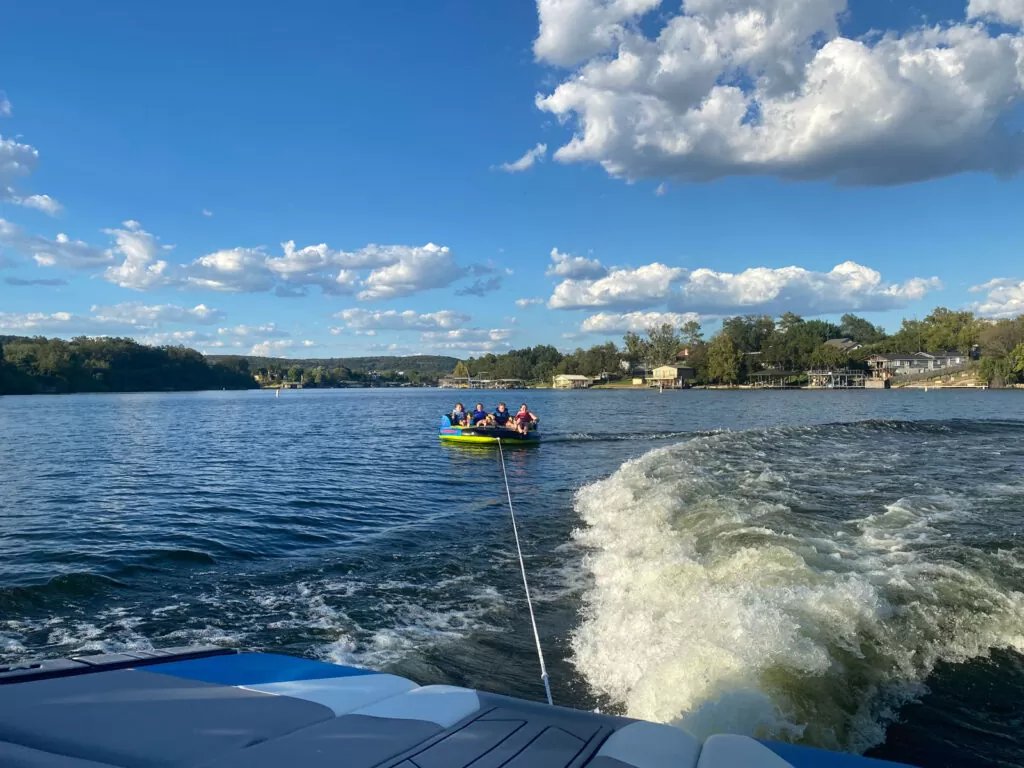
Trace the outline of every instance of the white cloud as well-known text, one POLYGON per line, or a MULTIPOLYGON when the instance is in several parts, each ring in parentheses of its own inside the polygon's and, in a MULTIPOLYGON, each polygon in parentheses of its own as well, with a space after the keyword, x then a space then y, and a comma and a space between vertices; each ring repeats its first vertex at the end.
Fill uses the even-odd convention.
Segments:
POLYGON ((288 352, 298 348, 306 349, 315 346, 315 342, 311 340, 304 340, 300 341, 287 339, 281 339, 277 340, 268 340, 254 344, 247 354, 254 356, 269 357, 281 356, 288 352))
POLYGON ((115 257, 108 251, 95 248, 84 242, 70 239, 67 235, 60 233, 52 240, 39 236, 29 234, 9 221, 0 218, 0 245, 31 256, 39 266, 60 267, 75 269, 89 269, 108 264, 115 257))
POLYGON ((621 334, 628 331, 643 332, 649 328, 667 323, 678 328, 688 321, 701 319, 699 315, 695 313, 657 312, 638 312, 624 313, 599 313, 586 318, 580 326, 581 332, 588 333, 621 334))
MULTIPOLYGON (((61 207, 58 202, 49 196, 36 194, 24 196, 17 191, 14 185, 17 181, 30 175, 37 165, 39 154, 35 147, 13 139, 8 139, 0 135, 0 203, 8 203, 36 209, 52 215, 58 213, 61 207)), ((11 115, 11 104, 4 94, 0 91, 0 118, 11 115)))
POLYGON ((259 325, 241 324, 229 327, 222 327, 217 329, 218 337, 227 342, 247 342, 255 338, 281 338, 289 336, 289 332, 279 329, 273 321, 259 325))
POLYGON ((355 331, 400 330, 432 331, 454 329, 469 321, 470 316, 450 310, 444 310, 428 313, 419 313, 409 310, 399 312, 395 310, 375 311, 358 308, 350 308, 337 313, 333 316, 343 321, 348 329, 355 331))
POLYGON ((562 309, 613 306, 623 307, 634 306, 649 306, 669 297, 673 283, 683 277, 685 270, 666 266, 660 263, 654 263, 636 268, 615 268, 606 276, 596 280, 580 280, 568 279, 558 284, 548 302, 549 308, 562 309))
POLYGON ((518 173, 530 169, 537 162, 543 159, 547 151, 547 145, 543 143, 538 143, 515 161, 503 163, 497 167, 502 170, 509 173, 518 173))
POLYGON ((210 210, 206 208, 202 208, 204 209, 201 209, 201 216, 209 218, 214 216, 214 213, 210 210))
POLYGON ((387 299, 406 296, 425 290, 447 286, 462 276, 448 247, 429 243, 420 247, 402 247, 397 262, 372 270, 364 282, 364 288, 357 296, 362 300, 387 299))
POLYGON ((1024 280, 1018 280, 1006 278, 998 278, 970 288, 971 293, 987 292, 987 296, 982 300, 971 305, 971 309, 980 315, 995 318, 1011 318, 1020 315, 1024 315, 1024 280))
POLYGON ((790 311, 800 314, 822 314, 849 311, 877 311, 899 308, 924 297, 928 291, 942 286, 937 278, 912 278, 902 283, 885 283, 878 271, 848 260, 836 266, 828 272, 818 272, 794 266, 778 268, 754 267, 735 274, 704 268, 693 270, 672 303, 681 309, 706 314, 723 314, 752 311, 771 313, 790 311))
POLYGON ((191 330, 176 330, 178 331, 160 332, 137 336, 136 340, 143 344, 154 346, 173 346, 206 347, 205 343, 213 339, 212 334, 191 330))
POLYGON ((997 22, 1012 26, 1024 26, 1024 3, 1019 0, 970 0, 967 9, 967 18, 978 18, 997 22))
POLYGON ((59 332, 74 328, 82 319, 68 312, 40 313, 18 313, 0 312, 0 331, 11 333, 28 333, 37 334, 45 332, 59 332))
MULTIPOLYGON (((634 268, 615 268, 606 277, 595 280, 566 280, 556 286, 547 304, 552 309, 606 308, 651 308, 664 304, 673 312, 689 312, 717 316, 748 312, 818 314, 851 311, 878 311, 903 307, 922 298, 931 290, 942 287, 938 278, 912 278, 900 283, 885 282, 878 271, 848 260, 825 273, 794 266, 778 268, 753 267, 738 273, 721 272, 706 268, 689 271, 656 263, 634 268)), ((607 318, 627 316, 608 314, 607 318)))
POLYGON ((124 222, 121 229, 108 229, 103 231, 114 238, 115 243, 111 253, 120 255, 124 257, 122 264, 109 267, 104 274, 105 279, 121 287, 139 290, 144 290, 175 282, 169 274, 167 261, 158 258, 161 248, 156 237, 145 231, 137 221, 129 220, 124 222))
POLYGON ((478 354, 508 349, 511 345, 508 340, 513 332, 509 329, 460 328, 446 331, 433 331, 423 333, 420 338, 424 349, 436 352, 446 352, 457 351, 472 354, 478 354))
POLYGON ((665 196, 668 191, 668 185, 662 181, 655 190, 655 195, 659 197, 665 196))
POLYGON ((627 25, 660 5, 661 0, 538 0, 537 5, 540 24, 538 36, 534 43, 534 53, 538 59, 562 66, 571 66, 587 58, 605 51, 619 42, 626 33, 627 25))
POLYGON ((133 334, 158 330, 167 324, 185 324, 189 323, 210 324, 223 319, 223 313, 219 310, 200 304, 190 308, 171 304, 155 305, 146 305, 139 302, 128 302, 109 306, 92 305, 89 315, 78 315, 67 312, 41 313, 0 313, 0 331, 17 332, 99 335, 122 334, 133 334))
MULTIPOLYGON (((649 18, 641 30, 640 17, 659 4, 656 0, 538 0, 540 26, 534 49, 539 59, 561 66, 578 66, 548 95, 538 95, 537 106, 575 127, 574 137, 554 154, 560 162, 599 162, 609 174, 630 179, 655 176, 701 181, 729 175, 770 175, 796 179, 828 179, 850 184, 886 184, 910 182, 966 171, 1012 174, 1024 165, 1024 139, 1012 119, 1024 102, 1024 33, 995 33, 982 24, 959 22, 849 40, 839 34, 838 17, 846 11, 846 0, 688 0, 680 11, 649 18)), ((1024 15, 1019 0, 971 0, 971 14, 1018 24, 1024 15)))
POLYGON ((26 198, 15 198, 11 201, 27 208, 33 208, 51 216, 55 216, 64 208, 48 195, 31 195, 26 198))
POLYGON ((185 268, 187 284, 196 287, 225 292, 259 292, 271 290, 275 283, 274 275, 267 266, 267 255, 261 248, 236 247, 212 252, 197 259, 185 268))
POLYGON ((198 304, 191 308, 170 304, 146 305, 140 302, 126 302, 110 306, 92 306, 91 311, 95 320, 102 322, 117 323, 136 328, 154 328, 166 323, 188 323, 213 324, 224 319, 224 313, 220 310, 209 307, 204 304, 198 304))
POLYGON ((537 305, 541 305, 545 303, 545 299, 542 297, 532 297, 530 298, 520 298, 515 301, 515 304, 519 307, 524 308, 537 305))
POLYGON ((560 252, 556 248, 552 248, 550 255, 552 263, 547 269, 545 275, 554 277, 574 279, 593 279, 602 277, 607 274, 607 269, 597 260, 560 252))

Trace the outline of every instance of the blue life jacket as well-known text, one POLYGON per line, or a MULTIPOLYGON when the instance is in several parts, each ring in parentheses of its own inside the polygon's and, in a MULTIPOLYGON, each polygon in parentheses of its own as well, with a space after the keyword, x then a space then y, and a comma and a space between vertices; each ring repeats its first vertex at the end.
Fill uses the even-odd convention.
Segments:
POLYGON ((494 413, 494 419, 497 424, 503 426, 512 418, 511 413, 507 410, 503 412, 496 410, 494 413))
POLYGON ((451 421, 452 425, 458 426, 462 424, 466 419, 468 415, 465 411, 453 411, 449 417, 451 421))
POLYGON ((471 423, 475 425, 477 423, 486 419, 488 415, 485 410, 474 410, 471 415, 472 417, 471 423))

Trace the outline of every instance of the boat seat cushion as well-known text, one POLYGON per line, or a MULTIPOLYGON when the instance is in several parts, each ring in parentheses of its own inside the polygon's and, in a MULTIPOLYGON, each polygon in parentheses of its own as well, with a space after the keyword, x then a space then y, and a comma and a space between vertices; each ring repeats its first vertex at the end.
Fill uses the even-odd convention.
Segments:
MULTIPOLYGON (((248 689, 276 695, 292 697, 318 703, 330 708, 335 715, 343 715, 384 700, 389 700, 418 688, 416 684, 405 678, 388 674, 369 674, 356 676, 269 683, 243 686, 248 689)), ((426 721, 432 718, 424 717, 426 721)))
POLYGON ((233 751, 335 718, 332 709, 313 702, 136 670, 120 670, 0 686, 0 741, 99 763, 111 763, 122 768, 155 768, 195 764, 200 758, 233 751))
POLYGON ((666 725, 644 722, 634 722, 619 729, 607 739, 589 765, 595 768, 695 768, 701 748, 697 740, 681 729, 666 725))

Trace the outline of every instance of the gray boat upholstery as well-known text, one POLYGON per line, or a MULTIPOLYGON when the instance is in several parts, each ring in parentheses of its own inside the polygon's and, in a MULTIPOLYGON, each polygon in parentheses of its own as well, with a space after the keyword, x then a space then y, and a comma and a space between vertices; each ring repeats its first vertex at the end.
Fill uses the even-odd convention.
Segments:
POLYGON ((408 768, 730 768, 741 765, 762 768, 829 766, 828 753, 791 747, 784 758, 767 745, 745 737, 713 737, 703 751, 698 742, 679 728, 552 706, 450 686, 420 686, 402 677, 284 656, 190 651, 186 659, 166 655, 86 657, 0 672, 0 765, 4 768, 408 768))

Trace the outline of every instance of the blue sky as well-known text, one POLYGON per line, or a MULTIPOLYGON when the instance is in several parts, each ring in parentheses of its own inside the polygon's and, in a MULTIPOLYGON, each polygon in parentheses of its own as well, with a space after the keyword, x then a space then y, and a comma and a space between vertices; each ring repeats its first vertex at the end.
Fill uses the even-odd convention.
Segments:
POLYGON ((0 67, 0 334, 126 334, 151 343, 184 343, 207 352, 324 356, 420 352, 465 355, 544 342, 567 348, 620 338, 624 330, 698 315, 711 330, 724 315, 789 311, 830 318, 851 310, 891 328, 938 305, 973 308, 993 318, 1024 312, 1024 181, 1024 2, 1013 0, 927 3, 821 0, 560 0, 525 3, 179 3, 169 6, 111 1, 94 7, 41 0, 2 11, 0 67))

